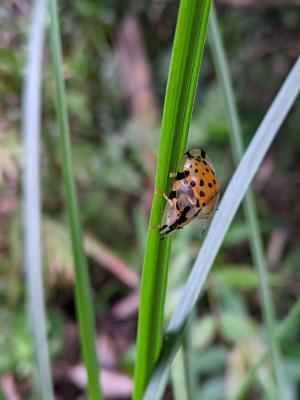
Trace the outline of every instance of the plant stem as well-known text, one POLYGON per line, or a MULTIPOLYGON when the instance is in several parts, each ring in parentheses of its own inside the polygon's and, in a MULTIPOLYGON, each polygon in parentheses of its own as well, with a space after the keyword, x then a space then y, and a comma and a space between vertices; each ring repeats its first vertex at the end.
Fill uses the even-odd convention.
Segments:
MULTIPOLYGON (((259 226, 253 192, 249 189, 245 197, 244 204, 244 210, 249 227, 249 233, 252 257, 257 268, 259 276, 263 313, 267 329, 268 337, 270 344, 273 366, 276 378, 276 383, 277 387, 275 391, 281 400, 285 398, 285 383, 280 350, 274 333, 275 331, 274 310, 270 290, 267 268, 259 226)), ((210 26, 210 46, 213 57, 215 67, 222 86, 230 128, 230 136, 231 146, 235 162, 237 165, 243 156, 244 148, 242 141, 241 125, 234 96, 234 92, 225 51, 215 10, 212 6, 209 28, 210 26)))
POLYGON ((58 19, 57 4, 56 0, 50 0, 51 24, 51 42, 55 76, 57 109, 60 132, 62 159, 66 197, 67 208, 75 269, 75 296, 77 312, 79 319, 79 323, 81 343, 85 365, 87 369, 88 381, 88 389, 89 399, 96 400, 102 399, 99 382, 99 368, 95 343, 95 333, 94 310, 92 300, 91 291, 86 259, 84 252, 75 185, 71 148, 65 89, 62 70, 62 57, 59 26, 58 19))
POLYGON ((186 143, 199 72, 201 58, 204 46, 211 0, 182 0, 180 4, 172 54, 162 121, 160 145, 155 184, 155 190, 151 211, 142 277, 138 327, 137 350, 137 358, 135 368, 135 379, 134 400, 142 399, 145 388, 161 349, 163 326, 164 305, 167 279, 168 263, 171 245, 171 239, 161 240, 158 227, 161 222, 162 215, 165 202, 161 193, 167 193, 171 183, 169 173, 176 170, 186 147, 186 143))
POLYGON ((50 400, 54 399, 48 346, 42 275, 41 244, 40 227, 41 223, 39 159, 40 125, 41 103, 40 99, 41 87, 41 76, 43 47, 47 4, 47 0, 36 0, 34 3, 31 29, 28 39, 28 56, 24 87, 22 110, 22 127, 25 151, 24 176, 23 182, 24 190, 23 199, 24 243, 26 282, 29 314, 33 334, 34 346, 37 359, 37 369, 39 398, 50 400))
POLYGON ((298 58, 264 117, 226 189, 220 204, 218 212, 214 216, 205 239, 199 252, 180 299, 169 325, 159 359, 149 382, 143 400, 155 400, 161 398, 167 383, 169 370, 180 344, 186 323, 201 293, 211 267, 227 231, 248 188, 265 155, 297 97, 300 89, 300 58, 298 58))

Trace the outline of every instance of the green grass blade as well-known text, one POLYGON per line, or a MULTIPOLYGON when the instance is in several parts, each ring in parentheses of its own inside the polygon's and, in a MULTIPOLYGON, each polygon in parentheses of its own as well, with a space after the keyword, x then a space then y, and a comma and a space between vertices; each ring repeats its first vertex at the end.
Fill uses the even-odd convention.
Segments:
POLYGON ((39 398, 46 400, 53 399, 53 391, 47 338, 42 275, 40 219, 39 152, 41 101, 40 102, 42 60, 47 0, 37 0, 34 5, 31 30, 29 36, 28 57, 24 85, 22 116, 22 127, 25 150, 24 177, 23 183, 24 187, 23 202, 24 224, 24 243, 25 259, 26 281, 29 312, 33 334, 35 352, 37 357, 37 371, 39 398))
POLYGON ((192 400, 188 393, 187 383, 183 350, 182 345, 178 351, 174 360, 171 370, 172 395, 174 400, 192 400))
MULTIPOLYGON (((292 331, 293 332, 295 330, 295 326, 298 329, 300 321, 300 301, 297 301, 289 312, 276 331, 276 339, 282 342, 286 341, 292 331)), ((247 374, 242 381, 238 389, 234 395, 229 400, 240 400, 245 398, 246 393, 254 379, 260 368, 267 359, 270 352, 270 346, 264 353, 260 355, 256 362, 252 365, 247 374)))
MULTIPOLYGON (((249 189, 245 197, 244 204, 245 215, 249 225, 249 229, 252 257, 255 264, 258 270, 260 285, 260 289, 262 300, 263 314, 267 329, 268 339, 270 343, 273 367, 276 379, 275 378, 276 385, 275 392, 281 399, 286 398, 285 382, 280 351, 275 335, 274 309, 271 296, 266 263, 257 215, 256 207, 252 191, 249 189)), ((230 133, 231 145, 236 165, 240 161, 243 155, 243 145, 242 140, 241 127, 233 91, 232 84, 225 52, 222 40, 215 9, 212 6, 209 28, 210 26, 210 36, 211 50, 216 70, 222 86, 230 127, 230 133)))
MULTIPOLYGON (((162 122, 160 146, 155 184, 155 188, 162 192, 168 192, 170 185, 169 172, 177 170, 179 155, 183 156, 185 148, 200 67, 200 63, 205 41, 211 0, 181 0, 180 5, 174 42, 162 122)), ((139 313, 137 348, 137 359, 135 369, 135 380, 134 399, 138 400, 142 398, 144 390, 158 356, 161 346, 163 323, 164 305, 171 240, 167 239, 161 242, 158 230, 165 202, 161 194, 154 193, 145 254, 141 288, 141 299, 139 313)))
POLYGON ((77 312, 79 319, 79 323, 81 343, 85 365, 87 369, 89 399, 98 400, 102 398, 99 382, 99 369, 95 344, 95 331, 94 310, 92 300, 91 291, 86 259, 83 248, 83 244, 76 193, 71 151, 70 135, 69 128, 67 110, 67 106, 62 69, 62 57, 56 0, 50 0, 51 24, 51 37, 52 53, 55 77, 57 109, 59 124, 65 189, 66 195, 66 200, 70 229, 75 269, 75 296, 77 312))
POLYGON ((196 399, 197 387, 197 372, 194 366, 194 350, 193 341, 192 328, 194 324, 195 316, 193 312, 188 321, 186 327, 183 337, 182 344, 179 349, 174 360, 171 370, 171 377, 172 391, 174 400, 191 400, 196 399))
POLYGON ((197 380, 197 373, 194 367, 194 356, 193 333, 193 327, 195 320, 195 312, 193 312, 189 319, 187 323, 183 339, 182 347, 183 349, 183 355, 186 386, 189 400, 193 400, 196 398, 197 380))
POLYGON ((167 382, 170 367, 179 345, 186 322, 201 293, 208 274, 230 224, 258 168, 278 131, 299 93, 300 85, 300 57, 289 74, 255 134, 230 182, 225 192, 218 211, 215 215, 209 229, 205 240, 198 255, 183 292, 182 296, 171 320, 161 354, 161 358, 152 376, 144 397, 147 400, 153 400, 160 399, 162 395, 167 382))

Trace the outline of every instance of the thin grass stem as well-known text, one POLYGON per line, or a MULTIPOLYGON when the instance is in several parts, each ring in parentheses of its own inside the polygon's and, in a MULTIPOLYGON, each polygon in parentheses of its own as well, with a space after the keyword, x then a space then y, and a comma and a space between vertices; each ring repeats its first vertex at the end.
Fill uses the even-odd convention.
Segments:
POLYGON ((218 211, 213 218, 205 239, 186 284, 181 298, 176 308, 170 323, 160 355, 160 358, 148 385, 144 396, 144 400, 156 400, 162 397, 168 378, 168 373, 181 341, 186 322, 200 295, 209 272, 226 233, 251 182, 266 153, 299 93, 300 87, 300 57, 296 62, 282 86, 262 121, 235 172, 224 194, 218 211))
POLYGON ((193 337, 193 333, 192 331, 195 320, 195 312, 193 311, 191 316, 188 321, 187 324, 184 335, 182 349, 184 366, 185 378, 185 384, 188 395, 188 400, 194 400, 196 395, 197 381, 197 377, 196 372, 194 366, 193 337))
POLYGON ((41 221, 39 159, 40 127, 41 111, 41 77, 43 48, 47 2, 46 0, 36 0, 34 4, 31 29, 28 39, 28 55, 24 85, 22 112, 22 129, 25 151, 23 186, 23 215, 26 282, 29 314, 33 335, 34 347, 37 360, 37 382, 39 397, 45 400, 50 400, 54 399, 48 346, 42 275, 41 244, 41 234, 40 229, 41 221))
MULTIPOLYGON (((276 387, 274 393, 281 399, 286 398, 285 383, 281 353, 275 335, 275 327, 274 312, 268 276, 267 268, 259 226, 255 202, 252 190, 249 188, 244 200, 244 210, 249 228, 249 233, 252 257, 259 274, 260 289, 264 319, 266 325, 268 338, 271 350, 271 359, 275 376, 275 381, 276 387)), ((244 148, 242 140, 241 125, 236 105, 232 83, 225 51, 220 31, 216 12, 214 7, 212 7, 209 26, 210 30, 209 40, 215 68, 222 87, 230 128, 230 141, 235 163, 238 164, 243 155, 244 148)))
POLYGON ((74 176, 67 109, 67 105, 63 75, 62 68, 62 56, 57 8, 57 4, 56 0, 50 0, 51 28, 50 32, 55 79, 56 91, 56 103, 60 134, 62 160, 67 208, 75 269, 75 297, 77 313, 79 321, 80 336, 83 355, 88 377, 88 389, 89 399, 96 400, 102 399, 99 381, 99 368, 95 343, 95 332, 94 309, 92 301, 90 282, 87 267, 87 263, 84 251, 79 215, 74 176))
POLYGON ((161 221, 165 201, 161 193, 167 193, 170 188, 171 181, 169 177, 170 172, 176 171, 180 160, 184 153, 200 67, 200 63, 205 41, 211 0, 182 0, 180 4, 172 54, 162 121, 160 145, 155 184, 156 190, 154 194, 149 225, 142 277, 138 327, 137 350, 137 358, 135 368, 135 380, 134 399, 139 400, 143 397, 143 393, 160 351, 162 339, 165 295, 166 289, 169 256, 171 247, 171 239, 161 240, 158 228, 161 221))
POLYGON ((183 350, 182 346, 181 346, 174 360, 171 371, 171 375, 172 393, 174 400, 193 400, 189 396, 188 392, 186 376, 185 371, 185 364, 184 359, 183 350))

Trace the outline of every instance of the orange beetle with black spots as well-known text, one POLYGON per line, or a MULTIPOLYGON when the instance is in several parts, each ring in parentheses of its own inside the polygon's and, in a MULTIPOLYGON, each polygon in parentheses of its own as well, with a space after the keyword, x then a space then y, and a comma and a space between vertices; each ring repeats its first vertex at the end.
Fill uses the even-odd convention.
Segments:
POLYGON ((211 162, 208 158, 205 151, 201 149, 190 149, 185 154, 185 161, 182 172, 170 173, 170 177, 175 178, 169 196, 165 196, 167 203, 164 212, 160 232, 163 236, 169 234, 174 231, 180 229, 197 217, 201 219, 207 219, 212 216, 217 206, 219 197, 220 187, 216 177, 214 168, 211 162))

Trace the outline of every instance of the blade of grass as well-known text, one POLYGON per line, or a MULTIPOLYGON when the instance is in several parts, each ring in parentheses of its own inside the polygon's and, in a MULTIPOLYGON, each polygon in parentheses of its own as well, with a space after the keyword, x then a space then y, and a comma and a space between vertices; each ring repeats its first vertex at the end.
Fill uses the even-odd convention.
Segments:
POLYGON ((197 377, 194 365, 193 333, 192 329, 195 321, 195 314, 194 309, 187 323, 183 339, 182 350, 183 354, 184 366, 186 385, 188 395, 188 399, 191 400, 195 399, 196 392, 197 386, 197 377))
MULTIPOLYGON (((300 301, 297 301, 293 306, 289 312, 276 331, 276 339, 282 342, 286 341, 292 331, 294 330, 295 326, 298 328, 300 321, 300 301)), ((269 346, 264 352, 251 367, 241 383, 235 394, 229 400, 240 400, 245 397, 246 393, 254 379, 260 368, 267 359, 271 350, 269 346)))
MULTIPOLYGON (((185 148, 199 72, 201 59, 204 46, 211 0, 181 0, 172 54, 162 122, 160 146, 155 184, 159 192, 167 192, 170 186, 169 172, 175 171, 178 164, 179 154, 183 155, 185 148)), ((161 242, 158 227, 160 223, 165 202, 161 194, 155 192, 152 204, 144 262, 141 287, 141 298, 139 314, 137 345, 137 358, 135 368, 135 380, 134 399, 139 400, 143 397, 144 390, 158 356, 160 350, 162 338, 164 305, 171 240, 167 239, 161 242)))
POLYGON ((210 269, 226 233, 231 222, 261 162, 299 93, 300 85, 300 57, 289 74, 255 134, 229 184, 225 192, 218 211, 213 219, 204 242, 198 255, 185 287, 181 298, 171 320, 162 349, 160 359, 151 379, 144 396, 144 400, 153 400, 160 399, 163 394, 167 381, 170 367, 179 345, 187 319, 196 303, 200 295, 210 269))
POLYGON ((182 346, 181 346, 178 351, 174 360, 174 362, 171 369, 171 376, 172 392, 174 400, 193 400, 189 397, 188 393, 188 389, 186 385, 187 381, 185 375, 185 371, 184 366, 185 366, 182 346))
POLYGON ((62 69, 62 56, 58 18, 57 5, 56 0, 50 0, 51 25, 51 29, 50 33, 55 77, 57 111, 59 123, 62 159, 67 208, 75 269, 75 297, 77 312, 79 319, 79 324, 81 343, 85 365, 87 369, 88 381, 88 389, 89 399, 98 400, 102 398, 99 382, 99 368, 95 343, 95 331, 94 310, 92 300, 91 291, 86 259, 83 248, 83 244, 76 193, 72 159, 69 126, 68 122, 67 105, 62 69))
POLYGON ((39 149, 41 106, 40 96, 41 92, 41 77, 43 46, 47 4, 47 0, 36 0, 33 9, 32 23, 28 41, 28 57, 24 85, 22 112, 22 128, 25 151, 25 156, 23 185, 24 189, 23 198, 23 213, 25 264, 28 305, 37 363, 38 385, 39 397, 45 400, 53 399, 53 391, 47 338, 42 273, 41 248, 40 222, 39 149))
MULTIPOLYGON (((281 399, 287 398, 285 386, 285 382, 281 356, 279 347, 275 337, 275 330, 274 313, 266 264, 261 235, 260 233, 255 202, 251 189, 249 189, 244 200, 244 210, 249 227, 250 243, 252 256, 254 263, 257 267, 259 278, 263 312, 265 322, 272 355, 271 359, 275 376, 275 395, 281 399)), ((231 147, 236 165, 240 161, 243 155, 243 146, 240 120, 238 114, 227 60, 216 14, 215 8, 212 6, 209 25, 210 31, 209 40, 215 68, 217 72, 222 87, 228 118, 230 125, 230 137, 231 147)))
POLYGON ((171 370, 171 377, 172 391, 174 400, 183 400, 185 399, 192 400, 196 398, 197 378, 197 372, 194 367, 193 348, 193 340, 192 329, 195 319, 195 313, 193 312, 188 321, 186 327, 183 337, 182 344, 179 349, 174 360, 171 370))

